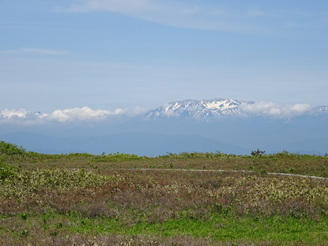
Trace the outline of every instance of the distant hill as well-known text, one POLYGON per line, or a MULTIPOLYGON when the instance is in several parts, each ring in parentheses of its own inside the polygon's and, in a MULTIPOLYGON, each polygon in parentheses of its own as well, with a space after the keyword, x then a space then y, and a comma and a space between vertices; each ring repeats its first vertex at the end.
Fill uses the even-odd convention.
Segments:
POLYGON ((9 134, 0 135, 0 139, 23 146, 29 151, 35 151, 41 153, 59 154, 64 153, 83 153, 100 154, 104 152, 107 153, 114 153, 118 152, 123 153, 128 153, 140 155, 153 156, 163 155, 169 153, 192 152, 213 152, 220 151, 224 153, 247 153, 247 151, 241 147, 237 145, 223 143, 209 138, 199 136, 187 135, 167 135, 151 133, 124 133, 115 135, 80 137, 69 137, 71 138, 60 137, 44 136, 36 134, 24 133, 13 133, 9 134))

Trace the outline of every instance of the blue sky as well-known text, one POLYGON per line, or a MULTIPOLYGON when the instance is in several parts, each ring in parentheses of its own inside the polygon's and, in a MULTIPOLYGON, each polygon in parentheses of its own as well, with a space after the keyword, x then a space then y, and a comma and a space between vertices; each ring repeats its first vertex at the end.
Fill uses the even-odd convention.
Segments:
POLYGON ((239 0, 201 0, 51 0, 32 0, 28 1, 14 0, 0 0, 0 109, 18 109, 23 108, 33 111, 53 111, 59 109, 90 107, 94 109, 108 109, 141 107, 154 108, 172 100, 195 99, 230 98, 244 100, 281 102, 282 103, 308 103, 312 105, 328 105, 328 0, 291 0, 287 1, 239 0))

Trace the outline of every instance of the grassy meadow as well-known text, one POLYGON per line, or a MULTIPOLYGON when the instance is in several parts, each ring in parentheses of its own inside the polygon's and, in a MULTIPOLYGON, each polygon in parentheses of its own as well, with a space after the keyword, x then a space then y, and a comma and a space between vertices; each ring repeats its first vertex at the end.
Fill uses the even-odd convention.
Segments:
POLYGON ((328 245, 328 156, 299 155, 286 152, 271 155, 255 152, 248 156, 229 155, 220 153, 192 153, 170 154, 153 158, 120 153, 95 155, 82 153, 62 155, 48 155, 25 151, 22 147, 0 141, 0 245, 160 245, 328 245), (291 176, 279 175, 279 173, 291 174, 291 176))

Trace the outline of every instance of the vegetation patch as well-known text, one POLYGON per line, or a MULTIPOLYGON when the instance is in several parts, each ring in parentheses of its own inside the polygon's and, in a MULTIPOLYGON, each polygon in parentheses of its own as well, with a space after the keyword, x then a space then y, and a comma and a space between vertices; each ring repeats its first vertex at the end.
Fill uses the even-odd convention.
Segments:
POLYGON ((316 179, 308 177, 274 176, 266 173, 293 169, 293 173, 306 175, 313 174, 323 177, 327 176, 327 157, 312 156, 291 154, 287 152, 270 155, 236 156, 219 153, 191 153, 171 154, 154 158, 136 156, 127 154, 97 155, 84 154, 46 155, 26 151, 22 153, 0 152, 0 245, 158 245, 324 245, 328 240, 328 179, 316 179), (227 170, 224 172, 207 171, 208 170, 227 170))

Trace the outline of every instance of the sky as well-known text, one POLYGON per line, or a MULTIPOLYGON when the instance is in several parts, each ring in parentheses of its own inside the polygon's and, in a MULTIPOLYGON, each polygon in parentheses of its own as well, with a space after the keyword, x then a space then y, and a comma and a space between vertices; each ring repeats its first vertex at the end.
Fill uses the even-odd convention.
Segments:
POLYGON ((127 109, 154 108, 171 101, 187 99, 197 99, 230 98, 240 100, 265 101, 291 104, 304 103, 315 106, 328 105, 328 0, 277 0, 273 1, 253 0, 102 0, 0 0, 0 110, 11 110, 53 112, 76 109, 108 110, 115 113, 118 108, 127 109))

